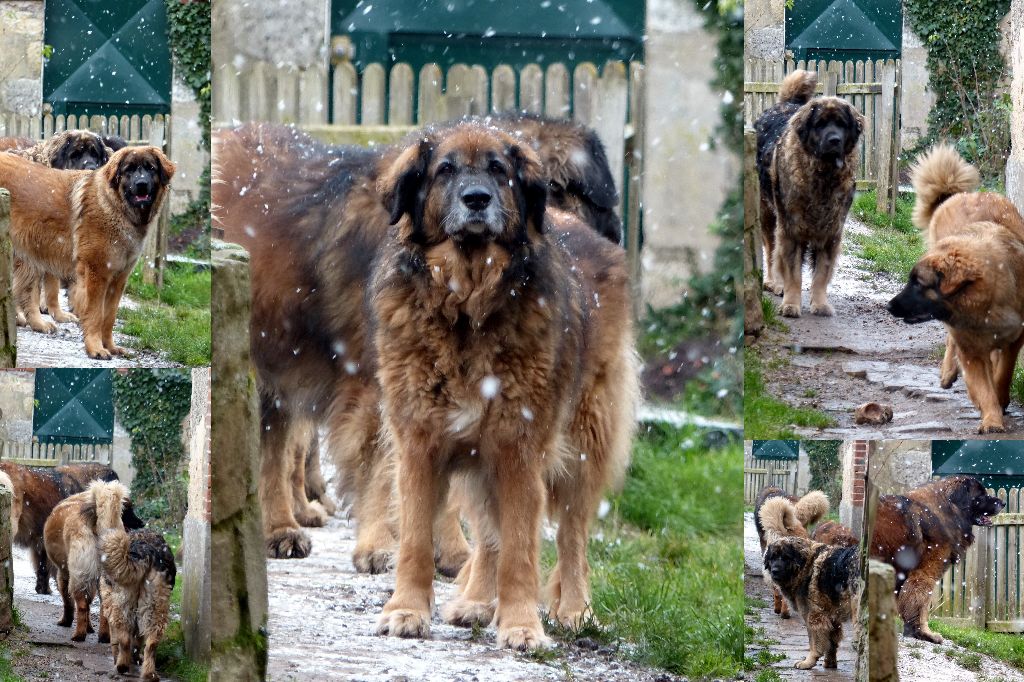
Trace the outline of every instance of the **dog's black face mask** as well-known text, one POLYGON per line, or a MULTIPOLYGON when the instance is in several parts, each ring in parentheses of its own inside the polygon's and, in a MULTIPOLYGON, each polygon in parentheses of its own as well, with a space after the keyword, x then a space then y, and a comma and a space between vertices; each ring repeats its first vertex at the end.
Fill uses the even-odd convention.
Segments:
POLYGON ((59 169, 72 170, 95 170, 105 164, 108 159, 107 152, 99 136, 94 135, 82 136, 70 138, 61 148, 51 162, 52 167, 59 169))
POLYGON ((124 162, 118 174, 121 190, 127 202, 132 206, 142 209, 149 209, 156 199, 156 195, 161 185, 160 170, 159 166, 155 161, 142 157, 135 157, 124 162))
POLYGON ((764 557, 764 566, 768 571, 773 581, 780 585, 784 585, 803 568, 804 557, 797 547, 788 542, 777 542, 768 544, 764 557))
POLYGON ((887 308, 891 314, 909 324, 917 324, 932 320, 946 321, 952 316, 942 291, 942 276, 929 268, 914 267, 903 290, 888 303, 887 308))
POLYGON ((861 133, 861 125, 858 117, 853 109, 844 103, 834 100, 825 99, 814 104, 804 123, 798 130, 798 134, 806 149, 815 156, 834 165, 838 168, 842 168, 848 155, 852 152, 858 141, 861 133))

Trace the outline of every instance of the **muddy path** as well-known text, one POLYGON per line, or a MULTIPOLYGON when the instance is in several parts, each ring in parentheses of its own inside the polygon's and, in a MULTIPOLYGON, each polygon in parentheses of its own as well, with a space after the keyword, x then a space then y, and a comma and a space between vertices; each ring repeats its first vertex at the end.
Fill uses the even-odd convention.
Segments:
MULTIPOLYGON (((810 273, 805 269, 802 318, 780 318, 786 329, 767 328, 758 343, 766 385, 771 394, 792 406, 813 408, 829 415, 836 424, 825 429, 797 428, 796 432, 803 438, 980 438, 976 431, 981 416, 968 397, 962 378, 949 391, 939 387, 939 363, 946 333, 941 323, 935 321, 911 326, 889 315, 885 305, 905 284, 886 274, 872 273, 851 252, 850 235, 870 229, 852 217, 847 219, 843 251, 828 295, 836 314, 830 318, 811 315, 808 310, 810 273), (894 416, 890 423, 879 426, 855 425, 853 412, 858 405, 871 401, 892 405, 894 416)), ((1024 411, 1019 403, 1012 402, 1006 420, 1008 434, 988 434, 984 438, 1024 438, 1024 411)), ((766 292, 778 308, 782 298, 766 292)))
MULTIPOLYGON (((502 682, 554 680, 599 680, 611 682, 670 682, 681 679, 661 671, 643 668, 624 660, 608 647, 561 644, 551 653, 539 658, 496 648, 494 627, 477 632, 444 624, 438 615, 439 607, 454 595, 455 586, 447 580, 434 581, 435 603, 430 640, 402 639, 375 635, 377 617, 394 587, 394 574, 370 575, 356 573, 350 558, 355 543, 354 526, 340 511, 324 528, 307 529, 314 543, 311 556, 302 560, 268 560, 269 605, 269 680, 343 680, 355 682, 435 682, 502 682)), ((325 477, 331 470, 325 458, 323 465, 325 477)))
MULTIPOLYGON (((71 642, 72 629, 56 625, 61 615, 61 599, 52 580, 51 587, 54 593, 50 595, 40 595, 35 593, 35 578, 27 550, 15 546, 13 553, 14 561, 14 599, 22 624, 4 645, 11 650, 15 672, 25 680, 55 680, 73 682, 84 680, 141 680, 139 667, 134 665, 127 675, 117 674, 109 644, 98 643, 96 634, 89 634, 84 642, 71 642)), ((98 629, 99 600, 93 602, 91 613, 93 628, 98 629)), ((158 669, 161 680, 176 680, 163 671, 158 669)))
POLYGON ((844 635, 837 657, 838 667, 834 669, 824 669, 822 660, 811 670, 795 669, 794 664, 805 657, 808 650, 808 640, 807 631, 800 616, 794 612, 790 619, 783 619, 772 611, 772 593, 762 576, 761 552, 752 513, 744 513, 744 587, 746 596, 766 605, 749 608, 745 616, 745 623, 755 631, 755 640, 746 642, 747 656, 756 659, 759 652, 767 648, 773 654, 784 658, 772 664, 772 668, 783 680, 812 680, 823 682, 853 681, 856 654, 852 647, 853 624, 844 625, 844 635))
MULTIPOLYGON (((17 327, 17 368, 57 367, 129 367, 140 368, 177 367, 183 366, 153 352, 131 348, 130 337, 119 332, 122 323, 120 319, 115 322, 114 337, 116 343, 130 349, 126 356, 115 356, 108 360, 91 359, 85 354, 83 334, 78 322, 58 323, 56 332, 50 334, 38 333, 27 327, 17 327)), ((65 311, 68 303, 66 292, 61 290, 61 305, 65 311)), ((121 299, 121 307, 131 307, 135 304, 127 297, 121 299)), ((45 314, 42 319, 52 322, 52 318, 45 314)))

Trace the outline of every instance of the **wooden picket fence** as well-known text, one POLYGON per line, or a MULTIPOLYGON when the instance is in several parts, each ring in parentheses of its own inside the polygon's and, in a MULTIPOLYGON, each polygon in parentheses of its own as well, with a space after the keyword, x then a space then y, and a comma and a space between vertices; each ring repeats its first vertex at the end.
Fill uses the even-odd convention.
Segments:
POLYGON ((818 73, 818 94, 842 97, 855 106, 865 119, 858 176, 858 189, 878 189, 878 208, 882 211, 893 214, 898 186, 898 158, 900 147, 900 100, 902 69, 901 60, 855 61, 808 61, 749 59, 745 62, 744 106, 745 125, 753 126, 760 115, 777 102, 780 83, 786 75, 797 69, 805 69, 818 73))
POLYGON ((110 466, 112 458, 112 444, 55 444, 51 443, 0 441, 0 460, 31 466, 53 467, 71 463, 94 462, 110 466))
POLYGON ((574 119, 595 129, 605 147, 613 176, 617 178, 622 200, 619 212, 625 223, 634 287, 639 287, 639 234, 642 167, 644 70, 641 63, 608 62, 601 68, 585 62, 570 70, 565 64, 528 65, 518 71, 504 64, 490 71, 479 65, 455 64, 445 71, 437 64, 427 64, 416 73, 409 64, 371 64, 359 73, 348 61, 335 66, 331 72, 318 67, 299 70, 251 60, 241 65, 225 64, 213 73, 213 113, 219 127, 246 120, 296 124, 332 144, 371 144, 395 142, 418 126, 465 116, 512 111, 520 111, 574 119))
POLYGON ((783 489, 790 495, 798 494, 797 483, 798 460, 761 459, 745 453, 744 466, 744 504, 753 505, 758 494, 763 488, 770 486, 776 486, 783 489))
MULTIPOLYGON (((152 145, 162 149, 169 154, 171 122, 170 115, 97 116, 51 115, 27 116, 0 112, 0 136, 15 136, 43 140, 65 130, 86 129, 104 135, 117 135, 132 145, 152 145)), ((146 282, 162 287, 162 276, 167 257, 167 233, 169 217, 169 202, 165 202, 157 229, 148 234, 143 251, 143 275, 146 282)))
POLYGON ((975 542, 959 563, 953 565, 945 574, 935 592, 930 615, 944 622, 957 625, 970 625, 994 631, 1018 633, 1024 632, 1024 581, 1022 577, 1024 540, 1024 488, 1000 489, 987 491, 1008 503, 1003 512, 991 518, 994 524, 990 528, 974 527, 975 542))

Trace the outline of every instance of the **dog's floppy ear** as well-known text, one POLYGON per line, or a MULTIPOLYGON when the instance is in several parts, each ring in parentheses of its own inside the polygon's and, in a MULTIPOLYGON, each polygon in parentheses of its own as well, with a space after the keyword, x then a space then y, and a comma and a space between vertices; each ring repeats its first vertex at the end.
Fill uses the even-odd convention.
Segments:
POLYGON ((59 134, 59 143, 52 147, 50 157, 47 161, 51 167, 59 169, 67 169, 70 159, 70 154, 74 147, 74 140, 67 132, 59 134))
POLYGON ((156 160, 160 176, 161 186, 167 186, 176 171, 176 165, 158 148, 152 147, 152 153, 156 160))
POLYGON ((128 145, 127 141, 118 136, 109 135, 101 137, 103 145, 113 152, 118 151, 128 145))
POLYGON ((948 297, 957 293, 980 278, 981 272, 970 259, 963 256, 954 249, 933 261, 932 265, 939 279, 939 291, 943 296, 948 297))
POLYGON ((118 188, 118 184, 122 171, 122 166, 125 156, 124 154, 115 154, 108 162, 98 170, 102 172, 104 180, 115 190, 118 188))
POLYGON ((596 134, 590 130, 585 141, 586 148, 581 157, 585 160, 580 169, 580 175, 578 179, 574 177, 569 177, 569 189, 578 192, 597 207, 608 210, 614 209, 618 204, 618 195, 615 184, 603 146, 596 134))
POLYGON ((865 121, 864 116, 852 105, 848 104, 846 120, 849 128, 853 134, 847 135, 846 138, 844 152, 848 154, 853 151, 863 132, 865 121))
POLYGON ((419 231, 419 212, 420 193, 426 177, 426 170, 433 153, 433 144, 428 137, 423 137, 420 142, 405 149, 387 170, 378 182, 378 191, 389 214, 390 225, 396 225, 404 215, 409 214, 410 229, 400 231, 399 238, 404 241, 413 238, 419 231))
POLYGON ((794 127, 802 144, 806 147, 811 145, 810 137, 813 131, 813 125, 819 110, 819 106, 816 102, 811 104, 805 105, 797 111, 790 121, 790 125, 794 127))
POLYGON ((544 217, 547 197, 548 178, 536 153, 532 148, 511 144, 507 150, 507 155, 512 161, 517 182, 521 194, 520 213, 526 226, 532 224, 536 232, 542 233, 546 230, 544 217))

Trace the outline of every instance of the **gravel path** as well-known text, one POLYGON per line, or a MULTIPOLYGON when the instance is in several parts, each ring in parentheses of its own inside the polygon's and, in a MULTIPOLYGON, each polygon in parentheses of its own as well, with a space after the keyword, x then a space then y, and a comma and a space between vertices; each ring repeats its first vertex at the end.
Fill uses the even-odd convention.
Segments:
MULTIPOLYGON (((824 429, 795 429, 802 438, 978 438, 976 431, 981 416, 968 397, 962 378, 949 390, 940 389, 938 376, 945 329, 939 321, 910 326, 888 314, 885 305, 905 284, 888 275, 868 272, 850 252, 846 243, 828 294, 836 315, 830 318, 811 315, 807 309, 810 274, 805 270, 804 312, 802 318, 780 318, 788 330, 767 329, 759 343, 768 391, 790 405, 815 408, 833 417, 837 425, 824 429), (890 423, 882 426, 856 426, 853 413, 857 405, 871 401, 893 405, 894 417, 890 423)), ((1020 438, 1024 429, 1024 411, 1018 403, 1011 403, 1007 420, 1008 434, 990 434, 984 438, 1020 438)), ((846 236, 870 229, 851 217, 846 222, 846 236)), ((781 298, 765 292, 779 306, 781 298)))
MULTIPOLYGON (((323 528, 307 529, 313 541, 312 556, 301 560, 268 560, 270 657, 268 680, 344 680, 354 682, 428 681, 433 682, 500 682, 557 680, 625 682, 669 682, 680 679, 661 671, 646 669, 616 658, 612 651, 596 646, 560 645, 553 655, 541 661, 522 654, 495 648, 495 630, 491 626, 474 637, 472 631, 444 624, 437 611, 453 594, 455 587, 450 581, 434 580, 435 607, 430 640, 383 638, 374 634, 377 618, 394 585, 394 574, 370 575, 356 573, 350 559, 354 544, 354 525, 339 514, 323 528)), ((325 458, 322 469, 327 477, 332 469, 325 458)))
MULTIPOLYGON (((57 324, 58 329, 52 334, 45 334, 34 331, 27 327, 17 327, 17 368, 55 367, 133 367, 137 368, 178 367, 183 366, 153 352, 131 349, 129 355, 103 360, 89 358, 84 351, 84 339, 79 323, 70 322, 57 324)), ((118 321, 115 325, 115 342, 130 349, 129 337, 117 331, 122 322, 118 321)), ((129 298, 122 298, 121 307, 131 307, 135 304, 129 298)), ((61 291, 62 308, 67 309, 66 291, 61 291)), ((43 315, 45 320, 53 321, 48 315, 43 315)))

